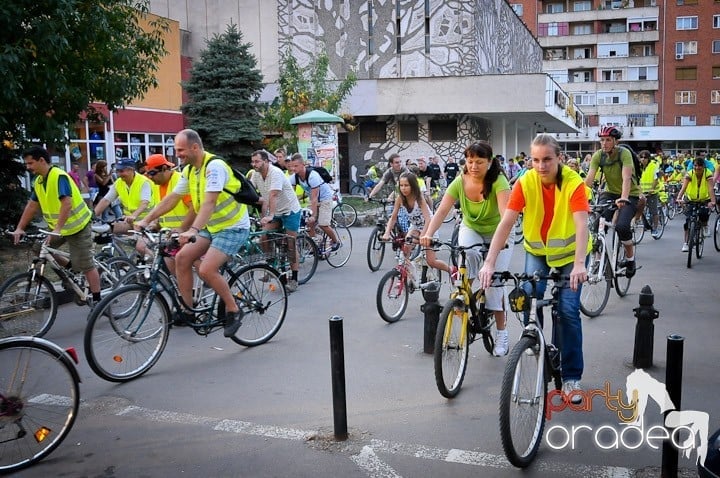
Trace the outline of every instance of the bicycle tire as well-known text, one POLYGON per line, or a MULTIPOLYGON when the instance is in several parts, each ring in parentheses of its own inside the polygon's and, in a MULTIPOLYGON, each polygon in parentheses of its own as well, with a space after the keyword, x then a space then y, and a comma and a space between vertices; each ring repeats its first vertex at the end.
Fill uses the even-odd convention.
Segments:
POLYGON ((0 389, 0 407, 3 411, 3 424, 0 428, 0 474, 20 470, 36 463, 46 457, 60 445, 73 427, 78 411, 80 399, 79 383, 80 379, 74 364, 66 352, 51 342, 40 338, 19 337, 0 340, 0 389), (23 428, 27 433, 20 433, 23 428))
POLYGON ((720 252, 720 216, 719 214, 716 218, 714 228, 714 244, 716 251, 720 252))
POLYGON ((105 295, 111 290, 121 283, 123 277, 137 269, 136 265, 130 260, 124 257, 113 257, 102 263, 96 264, 101 280, 101 295, 105 295))
POLYGON ((463 301, 459 299, 450 299, 444 306, 440 314, 434 342, 434 372, 437 389, 444 398, 453 399, 460 391, 466 371, 469 354, 469 339, 468 320, 463 318, 469 313, 463 301))
POLYGON ((514 227, 514 244, 518 244, 522 243, 524 239, 523 226, 523 215, 519 214, 515 222, 514 227))
POLYGON ((368 266, 373 273, 379 270, 382 264, 385 254, 386 243, 380 240, 384 231, 380 231, 377 227, 371 233, 368 243, 366 257, 368 266))
POLYGON ((669 219, 668 214, 669 209, 667 204, 663 204, 660 208, 662 211, 662 217, 665 227, 669 223, 669 219))
POLYGON ((544 360, 544 354, 534 353, 538 341, 534 337, 523 336, 513 348, 508 357, 503 376, 501 388, 499 410, 499 422, 502 447, 509 462, 516 467, 524 468, 530 465, 535 457, 542 439, 545 422, 545 401, 547 394, 547 381, 542 377, 542 397, 536 397, 538 370, 540 360, 544 360))
MULTIPOLYGON (((231 340, 243 346, 251 347, 263 344, 272 339, 281 328, 287 313, 287 291, 280 275, 276 270, 266 264, 252 264, 243 267, 232 273, 229 285, 239 309, 243 312, 242 322, 240 327, 231 340)), ((221 303, 220 314, 224 316, 224 308, 221 303)))
POLYGON ((451 235, 451 245, 450 258, 452 263, 454 267, 459 267, 459 263, 458 258, 459 254, 456 249, 458 245, 460 225, 456 224, 451 235))
POLYGON ((582 284, 580 299, 580 309, 583 314, 591 318, 599 316, 607 305, 609 298, 611 286, 609 271, 609 265, 605 262, 601 267, 604 252, 602 243, 600 243, 599 250, 593 254, 600 254, 600 259, 591 258, 590 271, 595 267, 598 269, 596 273, 588 276, 588 280, 582 284))
POLYGON ((422 267, 421 276, 421 283, 423 286, 421 292, 423 299, 427 302, 429 299, 437 297, 441 289, 442 281, 442 271, 426 265, 422 267))
POLYGON ((658 226, 656 229, 656 233, 652 236, 654 240, 659 240, 664 233, 665 228, 667 222, 665 213, 662 207, 658 207, 658 226))
POLYGON ((675 217, 677 212, 677 208, 675 200, 671 199, 668 201, 667 208, 667 218, 672 221, 675 217))
POLYGON ((98 303, 92 310, 89 316, 84 338, 85 355, 91 368, 99 377, 112 382, 125 382, 141 376, 154 366, 162 354, 168 340, 171 312, 164 297, 146 284, 130 284, 116 289, 98 303))
POLYGON ((334 251, 328 250, 326 253, 326 260, 329 265, 335 268, 343 267, 349 260, 352 250, 352 236, 349 228, 345 226, 336 225, 338 226, 332 226, 340 245, 338 249, 334 251))
POLYGON ((397 322, 403 315, 407 307, 409 295, 408 287, 400 272, 395 267, 384 275, 379 281, 376 296, 376 304, 378 312, 383 320, 389 323, 397 322))
POLYGON ((58 306, 58 297, 52 284, 45 276, 36 275, 34 280, 32 271, 13 275, 0 286, 0 337, 19 336, 30 336, 41 337, 49 331, 53 324, 57 314, 58 306))
POLYGON ((357 221, 357 211, 351 204, 347 203, 339 203, 333 208, 332 213, 333 220, 340 226, 351 227, 355 225, 357 221))
POLYGON ((350 191, 350 194, 356 196, 363 196, 363 197, 367 196, 367 190, 364 185, 358 183, 354 185, 353 185, 350 191))
MULTIPOLYGON (((629 289, 630 283, 632 279, 626 276, 624 270, 621 275, 619 272, 621 268, 620 265, 625 259, 625 249, 618 239, 616 246, 618 249, 616 266, 615 271, 616 271, 613 277, 613 281, 616 293, 620 297, 625 297, 629 289)), ((637 246, 635 249, 635 260, 637 265, 637 246)))
POLYGON ((635 245, 640 244, 644 237, 645 233, 645 229, 644 222, 642 216, 636 221, 633 226, 633 241, 635 245))
POLYGON ((695 251, 696 258, 698 259, 702 258, 704 247, 705 236, 704 227, 698 225, 696 230, 695 251))
POLYGON ((298 257, 299 268, 298 271, 298 284, 305 284, 311 279, 316 271, 319 260, 319 252, 317 246, 314 241, 305 234, 301 233, 296 237, 296 246, 298 257))
POLYGON ((691 220, 688 230, 688 245, 687 260, 686 267, 691 269, 692 265, 692 258, 694 251, 697 225, 695 220, 691 220))

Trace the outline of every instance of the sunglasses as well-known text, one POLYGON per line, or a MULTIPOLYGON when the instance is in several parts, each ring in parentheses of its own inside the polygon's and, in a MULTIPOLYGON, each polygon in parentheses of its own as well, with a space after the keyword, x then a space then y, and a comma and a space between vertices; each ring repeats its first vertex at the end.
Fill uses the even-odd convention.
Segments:
POLYGON ((154 169, 146 172, 146 175, 150 177, 153 177, 162 172, 162 170, 158 170, 154 169))

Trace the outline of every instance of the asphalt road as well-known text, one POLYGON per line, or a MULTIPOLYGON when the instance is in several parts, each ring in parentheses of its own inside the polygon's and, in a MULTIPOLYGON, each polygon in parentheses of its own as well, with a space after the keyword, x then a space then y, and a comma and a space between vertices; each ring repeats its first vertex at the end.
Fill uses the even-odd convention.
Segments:
MULTIPOLYGON (((523 473, 509 465, 503 454, 498 433, 498 398, 505 359, 489 357, 480 343, 474 343, 462 392, 453 400, 444 399, 435 388, 432 357, 423 353, 423 319, 420 294, 412 294, 407 314, 396 324, 386 324, 375 311, 376 283, 393 262, 387 256, 380 272, 370 273, 364 258, 369 228, 353 228, 354 251, 348 265, 336 270, 321 262, 314 278, 290 297, 288 317, 275 339, 254 349, 235 345, 218 332, 205 339, 186 329, 173 329, 162 359, 145 376, 125 384, 111 384, 95 376, 84 361, 82 340, 87 310, 71 304, 62 307, 54 327, 46 337, 65 347, 74 345, 80 354, 82 406, 75 427, 62 445, 41 463, 16 475, 31 477, 289 476, 405 477, 424 476, 626 477, 660 475, 661 452, 643 441, 637 449, 600 449, 591 432, 577 434, 577 441, 555 450, 544 441, 536 462, 523 473), (328 319, 335 315, 343 317, 349 440, 334 441, 328 319)), ((688 270, 681 249, 681 221, 674 219, 659 242, 646 237, 639 249, 640 268, 627 297, 620 299, 613 291, 605 312, 596 319, 584 318, 585 389, 623 389, 632 365, 635 320, 632 309, 638 305, 638 292, 643 285, 651 285, 660 317, 655 323, 653 377, 664 384, 666 336, 677 333, 685 337, 682 409, 708 412, 712 431, 720 421, 717 331, 719 295, 715 286, 720 256, 708 242, 704 257, 688 270)), ((604 426, 621 430, 617 416, 597 397, 588 411, 556 411, 545 428, 584 425, 595 431, 604 426)), ((644 414, 646 428, 663 421, 658 407, 651 401, 644 414)), ((511 267, 521 271, 524 255, 521 246, 516 246, 511 267)), ((519 335, 520 325, 513 318, 510 327, 511 344, 519 335)), ((692 468, 692 460, 680 458, 680 467, 692 468)), ((447 283, 441 291, 441 300, 449 294, 447 283)), ((607 446, 607 433, 599 440, 607 446)))

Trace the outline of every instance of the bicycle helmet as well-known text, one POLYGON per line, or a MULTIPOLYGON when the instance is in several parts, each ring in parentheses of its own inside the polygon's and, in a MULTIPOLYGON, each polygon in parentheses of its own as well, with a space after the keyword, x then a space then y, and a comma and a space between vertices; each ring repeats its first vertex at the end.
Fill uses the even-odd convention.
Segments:
POLYGON ((621 139, 622 136, 622 132, 614 126, 604 126, 599 129, 598 136, 601 137, 605 137, 610 136, 617 140, 621 139))
POLYGON ((674 170, 673 166, 667 166, 664 172, 669 174, 674 172, 674 170))
POLYGON ((697 462, 698 473, 700 478, 720 478, 720 430, 717 430, 708 440, 708 448, 706 457, 704 463, 697 462))

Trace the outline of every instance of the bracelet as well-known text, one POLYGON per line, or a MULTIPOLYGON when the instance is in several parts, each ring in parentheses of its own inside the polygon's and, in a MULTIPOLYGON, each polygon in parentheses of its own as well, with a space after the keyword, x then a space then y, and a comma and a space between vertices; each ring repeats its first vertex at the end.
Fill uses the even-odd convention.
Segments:
POLYGON ((193 229, 197 231, 199 234, 200 230, 199 228, 198 230, 198 228, 194 226, 190 226, 189 229, 193 229))

